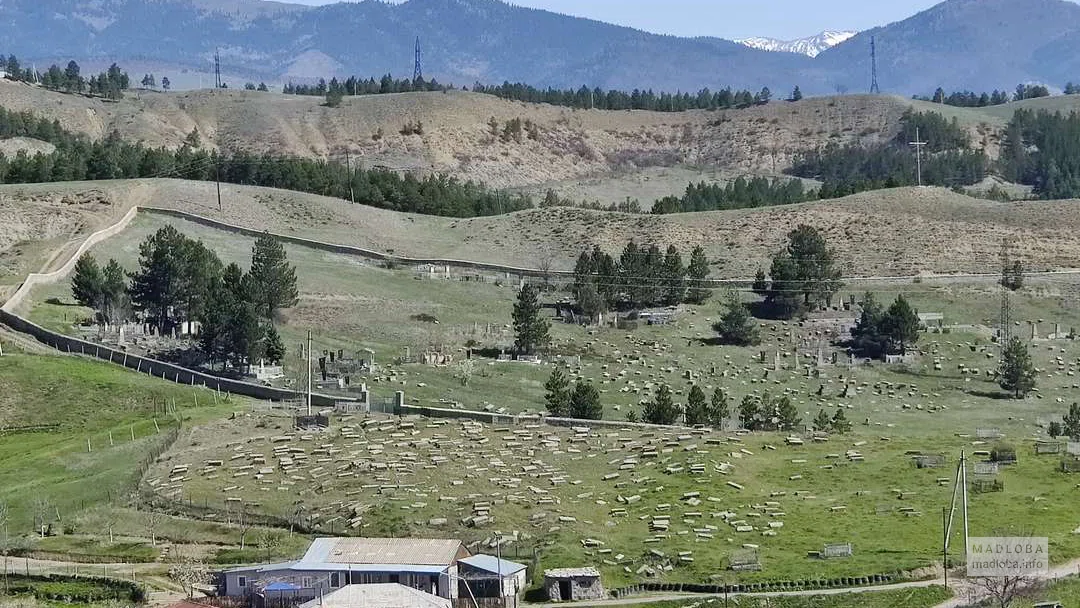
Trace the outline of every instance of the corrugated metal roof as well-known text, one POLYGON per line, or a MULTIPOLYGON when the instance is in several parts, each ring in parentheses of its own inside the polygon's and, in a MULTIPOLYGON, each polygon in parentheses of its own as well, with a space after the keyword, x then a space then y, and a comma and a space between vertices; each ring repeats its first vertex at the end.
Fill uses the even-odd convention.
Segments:
POLYGON ((450 608, 452 601, 396 583, 380 583, 378 584, 350 585, 300 605, 300 608, 354 608, 358 606, 376 606, 380 608, 450 608))
POLYGON ((312 563, 347 564, 448 566, 454 562, 461 547, 460 540, 439 539, 381 538, 321 538, 315 540, 301 561, 301 565, 312 563))
POLYGON ((600 577, 599 571, 593 567, 586 567, 582 568, 568 568, 545 570, 544 573, 545 578, 565 578, 588 577, 600 577))
POLYGON ((503 560, 491 555, 479 554, 458 560, 460 562, 481 570, 496 574, 500 573, 506 575, 513 574, 527 568, 525 565, 507 560, 503 560))
POLYGON ((262 572, 280 570, 286 570, 291 569, 299 563, 295 561, 291 561, 287 562, 281 562, 277 563, 238 567, 226 570, 225 573, 262 572))

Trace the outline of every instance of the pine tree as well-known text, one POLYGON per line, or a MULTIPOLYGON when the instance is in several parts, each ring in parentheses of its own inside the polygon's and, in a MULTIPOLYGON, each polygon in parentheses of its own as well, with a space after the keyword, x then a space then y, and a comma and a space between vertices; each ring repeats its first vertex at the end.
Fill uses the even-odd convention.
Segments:
POLYGON ((709 406, 707 418, 707 424, 717 430, 722 430, 725 426, 727 421, 731 415, 730 407, 726 393, 720 387, 716 387, 712 394, 709 406))
POLYGON ((754 281, 753 281, 751 289, 753 293, 764 296, 768 293, 769 285, 766 275, 763 269, 759 267, 756 272, 754 281))
POLYGON ((267 323, 265 331, 263 352, 266 359, 272 363, 278 363, 282 361, 286 354, 286 348, 282 339, 272 323, 267 323))
POLYGON ((700 245, 695 247, 692 251, 686 273, 688 281, 689 290, 687 294, 686 301, 694 304, 702 304, 711 296, 711 291, 707 286, 705 282, 709 274, 709 265, 703 249, 700 245))
POLYGON ((1052 438, 1056 438, 1064 434, 1063 429, 1062 423, 1055 421, 1051 421, 1048 425, 1047 431, 1048 435, 1052 438))
POLYGON ((750 314, 747 306, 741 300, 737 292, 729 292, 725 298, 725 305, 726 309, 714 327, 725 343, 742 346, 756 345, 760 343, 760 338, 758 325, 750 314))
POLYGON ((758 429, 761 423, 760 419, 762 412, 761 403, 760 399, 752 395, 746 395, 740 403, 739 412, 739 420, 740 424, 743 429, 752 431, 758 429))
POLYGON ((531 284, 526 284, 520 291, 512 313, 513 325, 515 333, 515 347, 520 354, 532 355, 539 348, 545 347, 550 341, 549 332, 550 324, 541 315, 541 308, 538 298, 538 288, 531 284))
POLYGON ((77 261, 73 271, 72 290, 74 298, 80 305, 97 309, 101 302, 103 276, 100 267, 92 254, 84 253, 77 261))
POLYGON ((653 399, 643 406, 642 417, 643 421, 650 424, 663 425, 673 425, 677 423, 681 413, 679 407, 673 402, 670 388, 666 385, 660 385, 653 399))
POLYGON ((552 372, 544 386, 545 390, 545 404, 549 415, 557 417, 565 417, 569 415, 570 407, 570 381, 560 368, 556 367, 552 372))
POLYGON ((603 416, 603 409, 597 388, 590 382, 579 380, 575 385, 569 399, 569 416, 576 419, 591 420, 600 420, 603 416))
POLYGON ((831 427, 831 419, 825 411, 824 409, 820 409, 812 424, 815 431, 828 431, 831 427))
POLYGON ((846 434, 851 432, 852 426, 850 422, 847 419, 842 408, 838 408, 833 417, 831 423, 832 430, 836 433, 841 434, 846 434))
POLYGON ((1076 441, 1080 441, 1080 404, 1074 402, 1070 407, 1068 412, 1063 417, 1062 434, 1076 441))
POLYGON ((801 418, 799 418, 797 408, 788 396, 782 396, 772 403, 777 421, 777 429, 783 431, 790 431, 796 428, 801 422, 801 418))
POLYGON ((687 269, 683 266, 679 251, 671 244, 667 249, 663 264, 663 272, 664 290, 663 301, 665 305, 672 306, 682 303, 686 298, 687 291, 686 286, 686 279, 687 269))
POLYGON ((707 399, 705 394, 697 384, 692 386, 688 395, 685 411, 685 421, 688 426, 709 425, 709 415, 707 399))
POLYGON ((171 320, 169 314, 171 309, 179 308, 183 295, 184 249, 186 245, 186 238, 171 225, 166 225, 145 239, 140 245, 139 269, 131 275, 130 295, 134 306, 139 310, 145 311, 154 322, 160 333, 164 333, 168 327, 171 320))
POLYGON ((1001 388, 1014 394, 1014 398, 1022 398, 1035 388, 1036 380, 1036 373, 1026 345, 1017 337, 1013 337, 1004 348, 1003 358, 999 375, 999 384, 1001 388))
POLYGON ((796 85, 793 90, 791 96, 790 100, 794 102, 799 101, 803 99, 803 95, 801 91, 799 86, 796 85))
POLYGON ((798 276, 798 268, 793 258, 786 252, 780 252, 773 259, 770 271, 771 283, 766 297, 767 301, 777 316, 787 319, 798 313, 801 307, 800 303, 801 283, 798 276))
POLYGON ((131 305, 127 292, 127 275, 116 259, 110 259, 102 272, 100 312, 107 322, 114 323, 123 322, 129 318, 131 305))
POLYGON ((896 299, 885 314, 882 324, 881 332, 889 337, 890 341, 898 347, 901 354, 906 354, 907 347, 917 342, 919 333, 920 323, 917 310, 913 309, 901 293, 896 299))
POLYGON ((294 306, 298 301, 298 294, 295 268, 288 263, 285 250, 281 242, 266 231, 255 242, 252 252, 252 265, 249 273, 251 289, 250 297, 260 316, 267 319, 272 319, 278 310, 294 306))

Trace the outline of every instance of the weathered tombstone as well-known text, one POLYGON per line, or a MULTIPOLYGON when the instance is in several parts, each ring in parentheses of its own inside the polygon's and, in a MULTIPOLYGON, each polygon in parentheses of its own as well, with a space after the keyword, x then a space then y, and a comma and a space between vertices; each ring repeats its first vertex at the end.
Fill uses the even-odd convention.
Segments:
POLYGON ((853 555, 853 548, 851 543, 843 543, 841 544, 826 544, 822 552, 822 557, 826 559, 850 557, 853 555))

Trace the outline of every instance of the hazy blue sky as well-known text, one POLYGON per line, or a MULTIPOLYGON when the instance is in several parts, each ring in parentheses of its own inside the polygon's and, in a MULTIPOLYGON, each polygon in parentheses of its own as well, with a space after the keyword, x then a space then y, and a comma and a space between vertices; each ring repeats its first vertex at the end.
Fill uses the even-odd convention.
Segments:
MULTIPOLYGON (((686 36, 706 35, 734 38, 760 35, 779 38, 795 38, 815 34, 825 29, 842 30, 861 30, 903 19, 938 3, 941 0, 513 0, 513 4, 538 8, 625 25, 653 32, 686 36)), ((290 0, 307 4, 327 4, 334 0, 290 0)))

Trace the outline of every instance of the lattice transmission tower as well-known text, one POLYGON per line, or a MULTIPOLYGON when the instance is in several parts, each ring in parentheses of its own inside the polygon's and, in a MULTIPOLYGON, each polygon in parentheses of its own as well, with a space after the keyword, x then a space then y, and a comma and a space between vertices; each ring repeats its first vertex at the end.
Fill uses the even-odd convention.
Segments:
POLYGON ((880 88, 879 90, 878 80, 876 58, 876 41, 874 35, 871 38, 871 50, 872 78, 870 90, 870 94, 880 94, 880 88))
POLYGON ((413 81, 415 82, 423 78, 422 65, 422 59, 420 38, 417 36, 415 43, 415 51, 414 72, 413 81))

